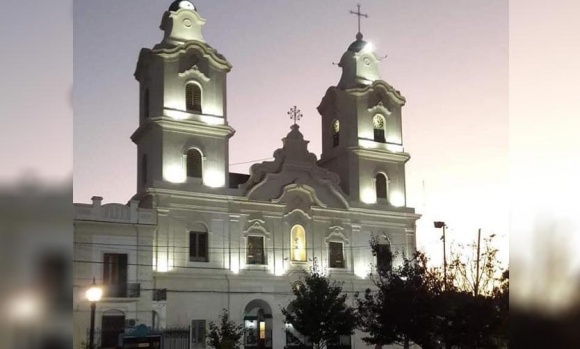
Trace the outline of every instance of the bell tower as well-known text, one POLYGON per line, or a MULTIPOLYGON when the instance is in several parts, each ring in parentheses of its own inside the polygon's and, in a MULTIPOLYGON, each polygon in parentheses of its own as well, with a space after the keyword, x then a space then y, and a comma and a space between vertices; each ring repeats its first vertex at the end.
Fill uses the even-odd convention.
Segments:
POLYGON ((318 111, 322 117, 322 153, 319 165, 340 175, 342 190, 349 195, 351 201, 358 201, 369 204, 380 204, 396 207, 406 206, 405 181, 405 163, 411 158, 403 149, 401 110, 405 103, 405 98, 393 87, 381 79, 378 65, 381 59, 375 54, 372 44, 363 40, 363 35, 359 32, 340 60, 339 66, 342 70, 342 75, 337 85, 329 88, 318 107, 318 111))
POLYGON ((206 42, 202 34, 202 28, 206 20, 201 17, 193 3, 186 0, 179 0, 172 3, 163 16, 160 27, 164 34, 163 39, 151 49, 143 48, 140 53, 135 73, 140 89, 140 108, 139 127, 131 137, 138 149, 138 174, 137 193, 142 195, 149 186, 170 185, 183 190, 207 190, 202 187, 222 188, 228 186, 228 149, 229 139, 234 133, 227 120, 226 77, 232 66, 226 59, 206 42))

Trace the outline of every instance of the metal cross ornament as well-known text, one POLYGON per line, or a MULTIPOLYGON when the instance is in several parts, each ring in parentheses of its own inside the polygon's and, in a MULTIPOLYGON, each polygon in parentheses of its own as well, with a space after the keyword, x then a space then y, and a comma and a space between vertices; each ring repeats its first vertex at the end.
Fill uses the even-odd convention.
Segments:
POLYGON ((288 112, 287 114, 291 117, 289 118, 294 120, 294 124, 296 124, 303 116, 300 110, 295 106, 293 106, 288 112))
POLYGON ((363 17, 368 18, 368 14, 364 14, 360 12, 361 5, 359 4, 357 4, 357 8, 358 8, 357 12, 351 11, 349 12, 352 14, 357 15, 358 19, 358 31, 360 34, 361 30, 361 17, 363 17))

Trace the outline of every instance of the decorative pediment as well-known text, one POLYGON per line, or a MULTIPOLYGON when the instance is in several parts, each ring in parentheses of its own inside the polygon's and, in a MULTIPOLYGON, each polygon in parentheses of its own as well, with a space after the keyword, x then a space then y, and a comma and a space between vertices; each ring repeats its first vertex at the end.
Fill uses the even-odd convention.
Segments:
POLYGON ((259 232, 261 236, 262 235, 268 239, 270 239, 270 234, 267 230, 265 226, 265 221, 260 219, 252 219, 254 220, 249 220, 248 223, 247 227, 244 231, 242 236, 247 237, 251 231, 252 232, 254 233, 259 232))
POLYGON ((178 73, 179 77, 184 77, 195 78, 202 81, 207 82, 210 80, 208 76, 203 73, 198 67, 196 63, 190 68, 188 69, 183 72, 178 73))
POLYGON ((389 115, 392 113, 391 112, 385 105, 384 106, 382 101, 379 101, 376 105, 368 109, 368 111, 372 114, 378 114, 389 115))
POLYGON ((344 243, 346 245, 350 244, 349 243, 345 235, 344 234, 344 228, 340 226, 332 226, 329 228, 329 232, 327 235, 325 239, 325 243, 327 243, 331 241, 340 241, 344 243))
MULTIPOLYGON (((335 173, 318 166, 316 156, 308 151, 307 147, 308 141, 304 140, 303 136, 299 131, 299 126, 294 124, 291 131, 283 141, 283 148, 274 151, 274 160, 252 165, 250 169, 250 179, 240 187, 246 190, 247 197, 252 200, 278 202, 282 201, 288 203, 287 195, 296 196, 297 191, 304 191, 306 201, 322 207, 347 208, 349 204, 339 186, 339 176, 335 173)), ((294 204, 305 209, 306 203, 294 204)))
POLYGON ((274 203, 286 203, 286 212, 290 212, 296 209, 299 209, 305 212, 309 212, 311 205, 316 205, 324 208, 327 207, 317 196, 313 188, 297 184, 290 184, 284 188, 282 195, 278 198, 271 201, 274 203))

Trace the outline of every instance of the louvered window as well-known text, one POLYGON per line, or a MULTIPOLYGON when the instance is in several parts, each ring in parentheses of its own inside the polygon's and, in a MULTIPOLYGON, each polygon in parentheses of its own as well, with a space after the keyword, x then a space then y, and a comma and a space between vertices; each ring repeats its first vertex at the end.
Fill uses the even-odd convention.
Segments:
POLYGON ((144 92, 143 111, 144 118, 149 118, 150 114, 150 95, 148 87, 144 92))
POLYGON ((195 83, 190 83, 186 85, 186 107, 187 111, 193 112, 200 113, 202 112, 201 103, 201 90, 200 86, 195 83))
POLYGON ((376 175, 376 195, 378 199, 386 199, 387 197, 387 179, 385 175, 381 173, 380 173, 376 175))
POLYGON ((187 152, 186 163, 187 173, 187 177, 196 178, 202 178, 202 156, 200 152, 196 149, 191 149, 187 152))
POLYGON ((144 154, 142 156, 141 168, 142 176, 142 184, 146 184, 148 180, 148 172, 147 174, 148 166, 147 156, 148 155, 144 154))

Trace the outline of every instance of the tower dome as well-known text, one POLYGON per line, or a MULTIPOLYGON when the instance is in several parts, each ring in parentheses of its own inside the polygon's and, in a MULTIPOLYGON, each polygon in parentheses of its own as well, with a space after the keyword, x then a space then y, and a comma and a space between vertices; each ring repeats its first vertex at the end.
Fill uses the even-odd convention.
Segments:
POLYGON ((177 11, 180 9, 184 9, 191 10, 195 11, 196 9, 194 5, 191 1, 185 0, 176 0, 169 6, 169 11, 177 11))
POLYGON ((357 53, 363 50, 369 44, 368 42, 363 40, 363 35, 359 31, 356 36, 356 41, 352 42, 348 48, 349 49, 347 50, 352 52, 357 53))

